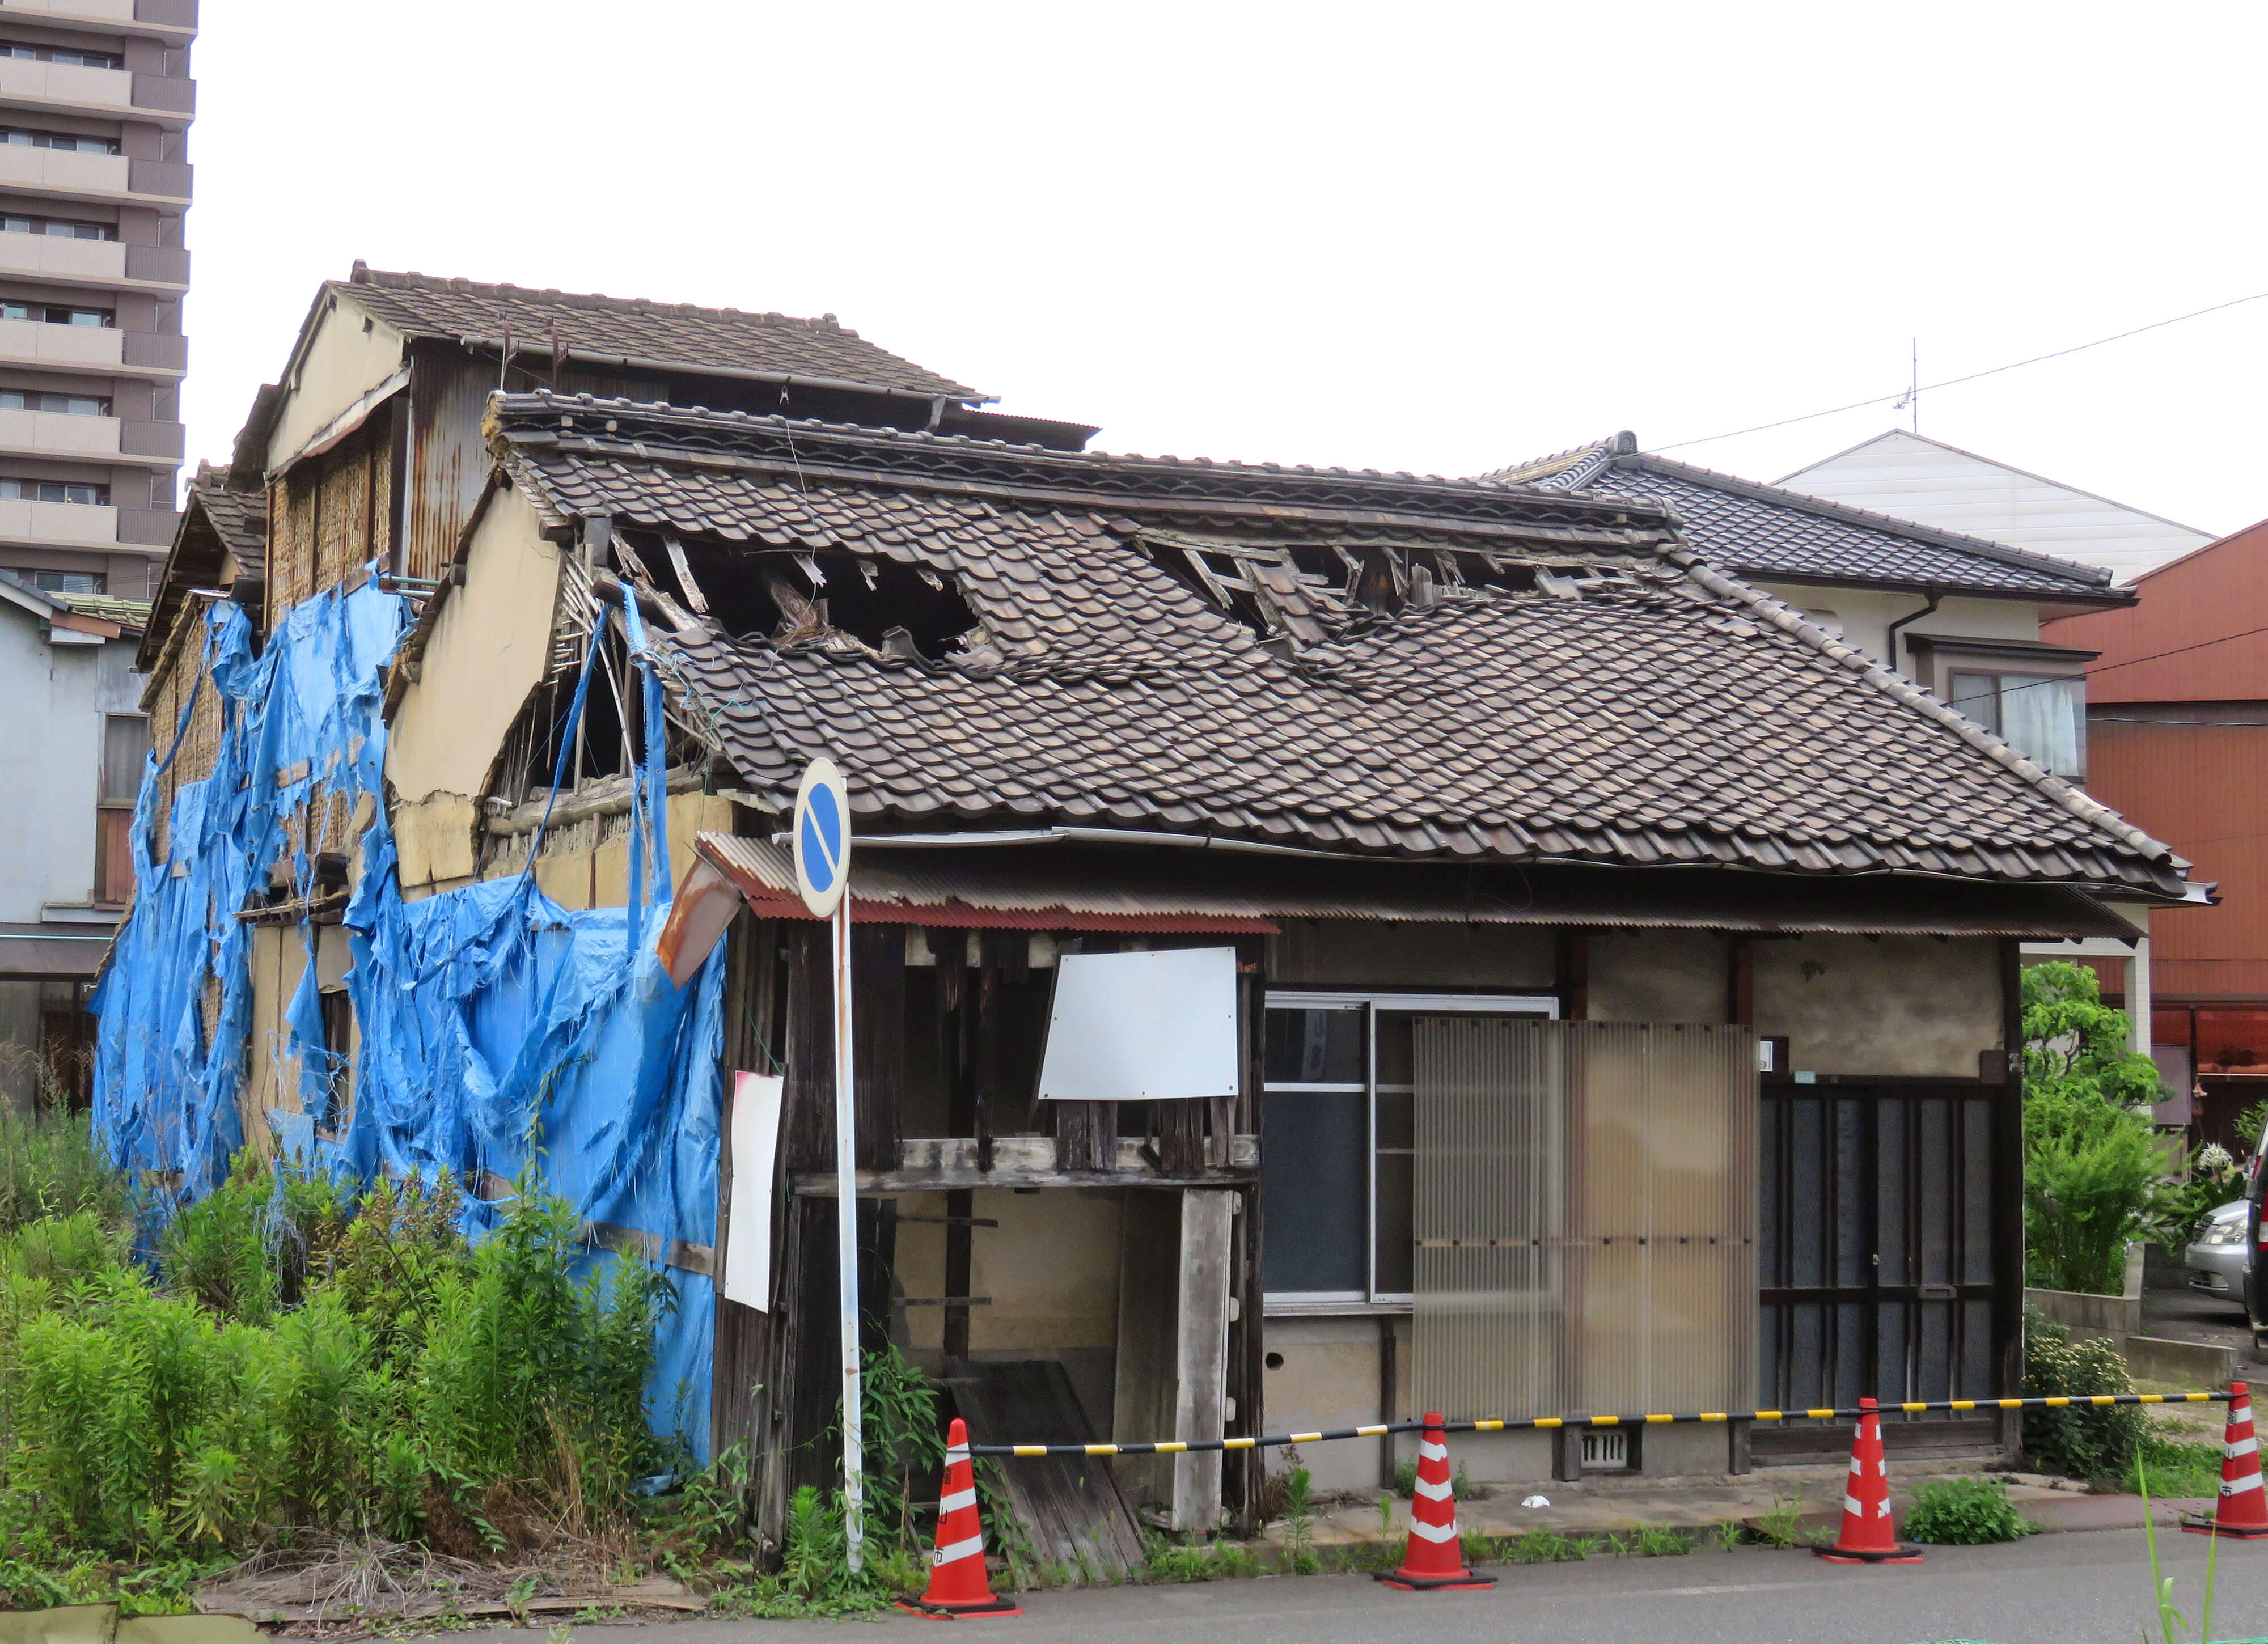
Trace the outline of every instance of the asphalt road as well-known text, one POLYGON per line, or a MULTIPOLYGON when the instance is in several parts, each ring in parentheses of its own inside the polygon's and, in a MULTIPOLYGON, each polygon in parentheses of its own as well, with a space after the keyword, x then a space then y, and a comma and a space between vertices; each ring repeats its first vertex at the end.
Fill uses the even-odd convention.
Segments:
MULTIPOLYGON (((955 1622, 950 1636, 962 1644, 1922 1644, 1955 1639, 1996 1644, 2133 1644, 2139 1632, 2161 1644, 2146 1543, 2139 1530, 2041 1535, 2021 1543, 1975 1549, 1931 1549, 1921 1567, 1839 1567, 1798 1552, 1697 1550, 1686 1557, 1493 1568, 1500 1585, 1487 1593, 1418 1595, 1392 1591, 1364 1577, 1281 1577, 1198 1585, 1104 1589, 1026 1594, 1024 1618, 955 1622)), ((2220 1543, 2213 1640, 2268 1639, 2268 1544, 2220 1543)), ((741 1640, 844 1641, 845 1623, 693 1621, 638 1629, 636 1644, 730 1644, 741 1640)), ((2161 1562, 2191 1626, 2176 1639, 2198 1640, 2207 1541, 2177 1534, 2160 1537, 2161 1562)), ((880 1625, 901 1633, 937 1625, 895 1614, 880 1625)), ((584 1626, 585 1644, 601 1644, 607 1633, 584 1626)))

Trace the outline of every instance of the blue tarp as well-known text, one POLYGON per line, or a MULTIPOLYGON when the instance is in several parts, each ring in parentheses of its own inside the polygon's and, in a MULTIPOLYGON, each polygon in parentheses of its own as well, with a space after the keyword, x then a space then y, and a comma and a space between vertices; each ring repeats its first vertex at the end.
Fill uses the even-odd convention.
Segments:
MULTIPOLYGON (((370 583, 297 605, 261 652, 237 605, 217 600, 205 616, 204 651, 224 728, 214 772, 175 793, 162 861, 154 855, 158 783, 199 705, 187 705, 165 757, 151 756, 133 826, 137 892, 93 1002, 99 1022, 93 1118, 115 1163, 176 1181, 191 1201, 222 1181, 243 1138, 239 1112, 251 1003, 250 928, 238 918, 277 860, 288 861, 296 896, 317 890, 302 814, 312 796, 350 806, 360 831, 361 872, 343 917, 353 958, 346 983, 360 1035, 349 1112, 333 1114, 311 924, 288 928, 309 958, 286 1010, 277 1059, 298 1058, 300 1112, 270 1112, 280 1149, 353 1180, 450 1171, 466 1181, 516 1176, 526 1163, 586 1221, 713 1247, 720 1105, 722 950, 680 989, 655 959, 669 892, 660 687, 650 666, 645 674, 644 760, 630 815, 631 906, 569 913, 541 893, 527 873, 409 900, 401 894, 384 795, 383 670, 409 626, 406 603, 370 583)), ((657 1432, 682 1434, 706 1460, 714 1292, 709 1277, 668 1270, 677 1304, 661 1325, 647 1404, 657 1432)), ((496 1206, 474 1199, 466 1215, 475 1237, 495 1221, 496 1206)), ((634 605, 629 611, 632 656, 645 652, 634 605)))

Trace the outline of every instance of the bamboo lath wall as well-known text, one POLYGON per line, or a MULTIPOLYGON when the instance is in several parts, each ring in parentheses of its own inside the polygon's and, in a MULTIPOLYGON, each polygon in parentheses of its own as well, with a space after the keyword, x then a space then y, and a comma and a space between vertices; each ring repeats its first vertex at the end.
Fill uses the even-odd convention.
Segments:
POLYGON ((168 826, 173 803, 182 786, 209 777, 216 766, 223 723, 220 698, 204 666, 202 647, 205 606, 198 600, 179 617, 164 671, 151 689, 149 704, 153 745, 160 762, 173 756, 158 777, 153 849, 162 861, 169 849, 168 826), (181 722, 182 708, 195 700, 186 728, 181 722))
POLYGON ((370 561, 388 562, 394 540, 394 459, 390 417, 379 414, 334 451, 296 465, 269 487, 269 618, 271 631, 292 605, 328 589, 358 585, 370 561))

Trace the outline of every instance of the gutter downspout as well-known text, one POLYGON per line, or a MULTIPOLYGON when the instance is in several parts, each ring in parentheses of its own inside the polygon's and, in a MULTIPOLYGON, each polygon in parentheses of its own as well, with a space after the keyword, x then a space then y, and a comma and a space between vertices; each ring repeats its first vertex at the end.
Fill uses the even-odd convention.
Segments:
POLYGON ((1889 624, 1886 629, 1888 656, 1885 659, 1894 672, 1904 672, 1899 656, 1899 641, 1901 630, 1912 622, 1935 613, 1941 604, 1943 593, 1935 588, 1926 591, 1926 603, 1919 609, 1889 624))

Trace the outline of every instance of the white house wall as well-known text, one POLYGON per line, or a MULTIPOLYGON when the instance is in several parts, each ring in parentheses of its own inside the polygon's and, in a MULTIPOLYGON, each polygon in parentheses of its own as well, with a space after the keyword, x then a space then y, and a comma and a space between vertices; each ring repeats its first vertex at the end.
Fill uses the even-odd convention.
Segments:
MULTIPOLYGON (((1839 629, 1845 641, 1880 660, 1889 660, 1890 625, 1904 618, 1915 618, 1898 632, 1901 641, 1908 635, 1985 640, 2039 640, 2039 605, 2027 600, 1948 598, 1926 616, 1915 616, 1927 604, 1925 595, 1871 589, 1810 586, 1759 582, 1756 586, 1798 611, 1839 629)), ((1901 672, 1911 673, 1911 654, 1902 642, 1897 664, 1901 672)))
POLYGON ((1895 430, 1778 480, 1786 488, 1944 529, 2109 569, 2121 583, 2208 543, 2210 534, 1905 431, 1895 430))
MULTIPOLYGON (((0 605, 0 698, 10 708, 0 719, 0 768, 11 776, 10 803, 0 806, 0 922, 36 923, 46 904, 88 904, 93 890, 96 844, 95 818, 107 714, 139 714, 139 682, 131 673, 132 643, 77 635, 52 642, 37 616, 11 605, 0 605)), ((102 934, 82 926, 74 934, 102 934)))

